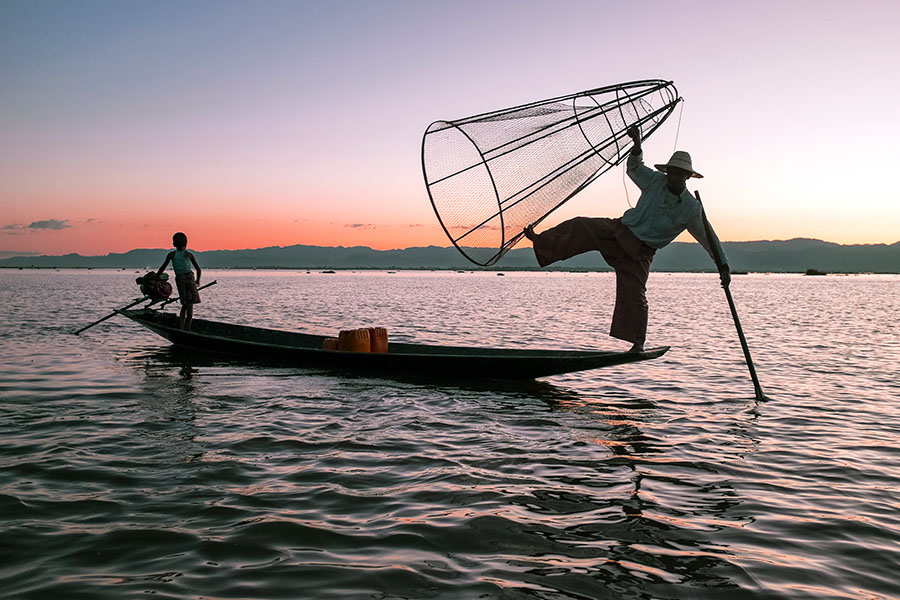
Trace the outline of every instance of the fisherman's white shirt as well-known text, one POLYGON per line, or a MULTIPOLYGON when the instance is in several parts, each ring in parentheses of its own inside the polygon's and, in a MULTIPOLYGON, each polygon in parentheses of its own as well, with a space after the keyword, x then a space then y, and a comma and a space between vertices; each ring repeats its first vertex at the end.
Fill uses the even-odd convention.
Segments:
MULTIPOLYGON (((668 190, 666 174, 647 167, 643 162, 643 153, 629 154, 626 173, 641 190, 641 194, 635 206, 623 214, 622 221, 639 239, 652 248, 659 249, 669 244, 686 229, 701 245, 715 261, 715 255, 703 223, 702 208, 699 202, 686 188, 677 196, 668 190)), ((711 226, 712 243, 718 250, 723 262, 728 263, 724 250, 711 226)))

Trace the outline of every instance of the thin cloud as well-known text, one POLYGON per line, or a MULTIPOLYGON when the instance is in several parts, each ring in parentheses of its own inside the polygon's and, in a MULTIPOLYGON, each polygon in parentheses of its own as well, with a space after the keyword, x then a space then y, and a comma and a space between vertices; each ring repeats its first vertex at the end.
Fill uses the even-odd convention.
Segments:
POLYGON ((72 227, 70 226, 68 220, 48 219, 50 220, 37 221, 33 222, 27 226, 28 229, 47 230, 60 230, 72 227))
POLYGON ((412 224, 396 226, 394 225, 379 225, 368 223, 351 223, 347 224, 343 224, 343 228, 354 229, 364 229, 368 230, 381 229, 391 229, 396 227, 409 228, 421 228, 426 226, 423 224, 412 224))
MULTIPOLYGON (((16 235, 39 231, 57 231, 73 227, 69 219, 49 219, 47 220, 34 221, 27 225, 16 223, 4 225, 0 230, 4 234, 9 234, 16 235)), ((78 224, 94 224, 99 222, 94 219, 88 219, 88 221, 78 224)))
POLYGON ((28 233, 28 230, 25 225, 21 224, 9 224, 4 226, 0 229, 0 233, 3 235, 14 236, 23 235, 28 233))

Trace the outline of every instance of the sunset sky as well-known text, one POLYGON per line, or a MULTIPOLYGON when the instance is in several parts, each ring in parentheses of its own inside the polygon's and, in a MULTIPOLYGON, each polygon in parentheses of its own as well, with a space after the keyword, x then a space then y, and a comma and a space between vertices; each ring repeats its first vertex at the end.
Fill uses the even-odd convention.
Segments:
MULTIPOLYGON (((900 242, 900 186, 889 181, 900 165, 900 33, 900 1, 645 2, 425 1, 96 1, 0 0, 0 257, 21 254, 96 254, 169 246, 173 231, 184 230, 194 250, 233 249, 296 244, 366 246, 382 249, 449 244, 431 208, 421 174, 420 141, 428 124, 614 83, 649 78, 672 80, 685 100, 682 109, 645 143, 647 162, 664 162, 675 147, 689 151, 705 179, 689 184, 700 190, 721 239, 728 241, 814 237, 843 244, 900 242)), ((618 216, 628 207, 621 168, 608 173, 544 222, 550 224, 575 215, 618 216)), ((633 204, 638 191, 628 182, 628 196, 633 204)))

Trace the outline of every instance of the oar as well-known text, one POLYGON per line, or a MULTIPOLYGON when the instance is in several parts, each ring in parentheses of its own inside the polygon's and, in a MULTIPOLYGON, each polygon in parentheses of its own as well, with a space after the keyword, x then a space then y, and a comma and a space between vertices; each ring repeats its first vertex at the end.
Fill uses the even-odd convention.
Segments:
POLYGON ((136 300, 124 307, 115 310, 111 313, 96 321, 80 329, 73 334, 78 335, 82 332, 106 320, 111 318, 117 314, 122 310, 125 310, 142 302, 150 298, 149 296, 145 296, 141 298, 136 300))
MULTIPOLYGON (((75 335, 79 335, 82 332, 102 322, 111 318, 122 311, 145 301, 151 297, 145 296, 121 308, 115 310, 111 313, 96 321, 82 328, 75 332, 75 335)), ((198 288, 198 291, 216 284, 217 280, 215 280, 207 284, 198 288)), ((161 307, 172 302, 176 301, 180 298, 178 297, 164 301, 160 306, 161 307)))
MULTIPOLYGON (((729 286, 723 286, 725 293, 748 367, 755 391, 756 399, 759 401, 769 400, 765 397, 756 373, 745 336, 742 329, 735 305, 730 290, 729 286)), ((701 205, 702 216, 706 233, 707 239, 713 252, 715 262, 718 268, 722 267, 724 263, 719 253, 718 248, 713 242, 712 228, 703 209, 699 192, 695 190, 695 195, 698 201, 701 205)))

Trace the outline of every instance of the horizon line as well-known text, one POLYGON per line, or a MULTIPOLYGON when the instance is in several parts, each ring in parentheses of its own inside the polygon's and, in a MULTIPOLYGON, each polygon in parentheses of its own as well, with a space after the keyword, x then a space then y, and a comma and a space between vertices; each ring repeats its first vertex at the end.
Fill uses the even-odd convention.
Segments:
MULTIPOLYGON (((428 248, 455 249, 454 245, 444 246, 432 245, 422 246, 410 246, 403 248, 378 249, 364 245, 354 245, 348 246, 340 245, 326 246, 311 244, 295 243, 297 244, 264 246, 253 248, 219 248, 203 250, 190 249, 194 252, 202 253, 211 252, 231 252, 252 251, 273 248, 289 248, 297 246, 302 246, 314 248, 363 248, 378 252, 389 252, 428 248)), ((72 252, 61 254, 44 254, 26 251, 22 254, 18 254, 13 250, 5 251, 0 249, 0 260, 5 260, 13 258, 37 258, 44 257, 49 258, 71 256, 79 256, 84 258, 101 257, 140 251, 156 251, 163 252, 170 251, 171 247, 145 248, 134 248, 123 251, 91 255, 72 252)), ((817 238, 799 237, 794 237, 787 239, 768 239, 733 241, 721 241, 724 244, 772 243, 798 241, 800 240, 818 242, 842 247, 865 246, 891 246, 900 244, 900 240, 892 243, 883 242, 842 244, 817 238)), ((670 244, 695 244, 699 242, 692 241, 677 241, 670 244)), ((522 246, 518 248, 514 247, 509 250, 529 248, 529 246, 522 246)), ((466 248, 480 248, 472 246, 462 246, 466 248)))

